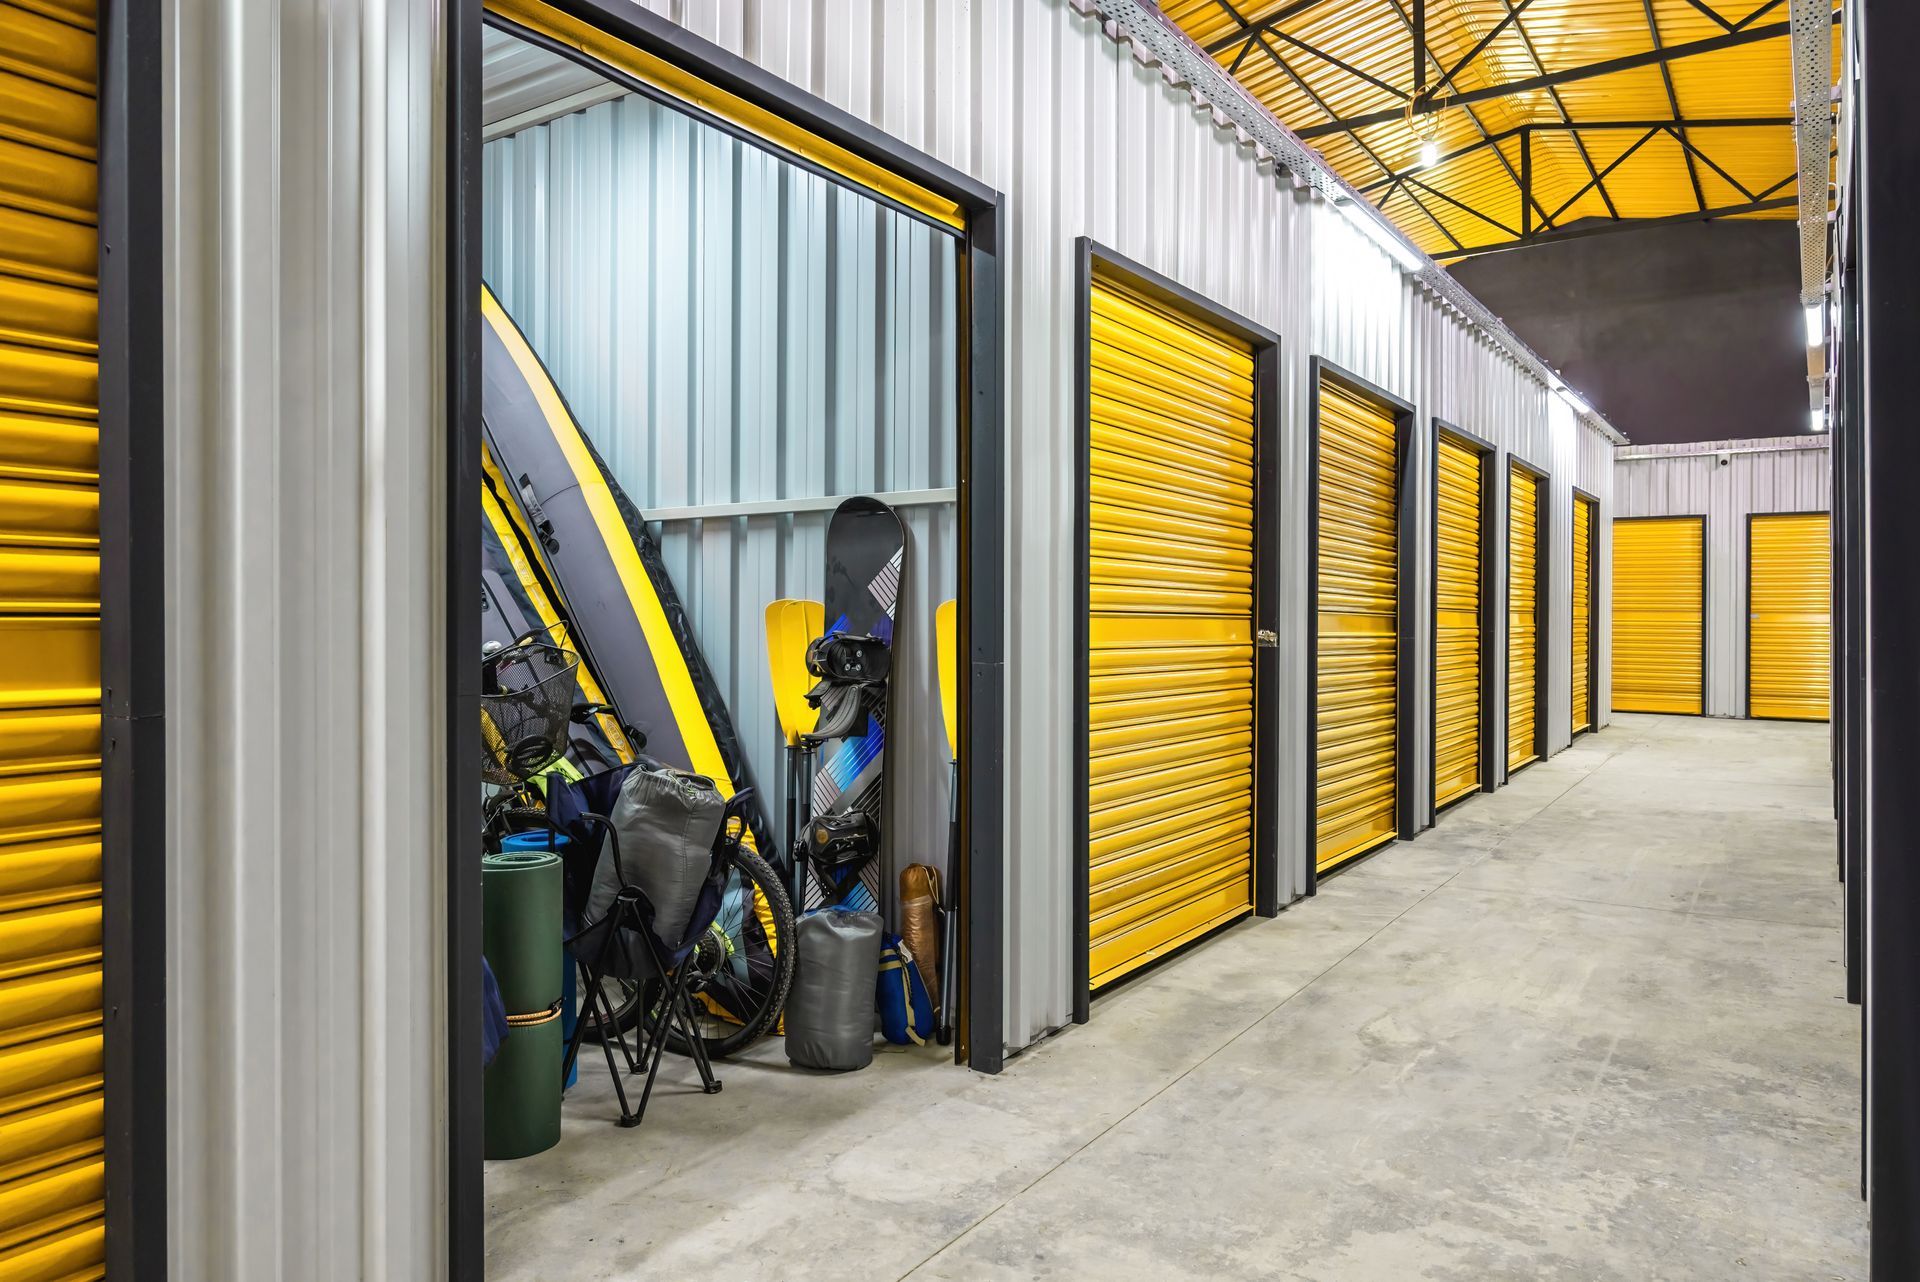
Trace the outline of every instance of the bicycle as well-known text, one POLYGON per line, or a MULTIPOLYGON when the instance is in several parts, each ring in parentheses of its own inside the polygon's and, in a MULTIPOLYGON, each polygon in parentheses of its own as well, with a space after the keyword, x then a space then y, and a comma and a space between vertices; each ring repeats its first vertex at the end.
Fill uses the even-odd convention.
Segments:
MULTIPOLYGON (((711 1059, 737 1054, 778 1022, 794 973, 794 911, 782 878, 746 841, 752 789, 742 789, 730 800, 722 822, 722 885, 720 910, 684 965, 691 968, 688 990, 702 1047, 711 1059)), ((483 743, 488 747, 483 775, 498 790, 485 801, 483 829, 489 850, 512 834, 540 831, 559 835, 547 805, 546 787, 570 785, 582 772, 560 772, 570 745, 570 725, 587 725, 605 713, 614 716, 637 753, 645 751, 645 735, 626 723, 612 704, 574 704, 579 657, 552 640, 552 629, 540 629, 484 654, 482 672, 483 743)), ((633 980, 608 977, 601 982, 613 1028, 604 1030, 592 1014, 585 1035, 596 1042, 610 1031, 626 1033, 658 1013, 660 994, 633 980)), ((667 1045, 682 1055, 692 1051, 675 1022, 667 1021, 667 1045)), ((656 770, 661 764, 641 755, 635 765, 656 770)), ((577 998, 582 1012, 590 1007, 584 992, 577 998)))

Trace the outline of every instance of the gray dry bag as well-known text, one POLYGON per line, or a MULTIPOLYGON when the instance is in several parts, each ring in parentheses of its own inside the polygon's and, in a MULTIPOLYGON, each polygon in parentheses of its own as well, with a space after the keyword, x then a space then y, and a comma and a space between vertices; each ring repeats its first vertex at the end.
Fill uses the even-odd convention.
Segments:
MULTIPOLYGON (((640 889, 654 908, 654 932, 667 945, 679 941, 693 913, 711 863, 725 804, 710 778, 676 771, 634 768, 623 782, 609 819, 617 836, 620 865, 628 881, 640 889)), ((611 843, 604 843, 589 895, 585 919, 596 922, 609 910, 620 889, 611 843)), ((609 967, 618 977, 627 978, 624 956, 609 967)))
POLYGON ((865 1068, 872 1060, 875 1023, 875 988, 881 952, 883 921, 877 913, 829 907, 802 917, 796 925, 797 968, 785 1009, 786 1052, 791 1063, 801 1067, 842 1071, 865 1068))

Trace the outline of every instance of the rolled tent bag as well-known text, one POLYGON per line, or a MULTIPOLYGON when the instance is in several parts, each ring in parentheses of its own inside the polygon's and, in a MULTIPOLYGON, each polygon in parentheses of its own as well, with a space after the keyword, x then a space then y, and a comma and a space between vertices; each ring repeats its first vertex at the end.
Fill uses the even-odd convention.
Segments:
MULTIPOLYGON (((598 921, 610 908, 620 888, 620 872, 644 893, 654 912, 654 930, 663 942, 679 941, 692 915, 713 863, 713 851, 726 803, 710 778, 667 769, 651 770, 635 768, 625 777, 609 818, 618 841, 619 871, 615 869, 613 843, 603 843, 587 904, 585 922, 598 921)), ((631 979, 629 960, 643 964, 646 953, 636 942, 631 949, 616 948, 606 970, 613 977, 631 979)))
POLYGON ((865 1068, 872 1060, 875 1023, 875 988, 880 962, 883 926, 880 914, 833 907, 805 915, 796 923, 796 971, 784 1013, 786 1052, 790 1062, 799 1067, 843 1071, 865 1068))
POLYGON ((555 854, 543 851, 518 851, 483 856, 483 950, 498 984, 510 1031, 485 1071, 483 1154, 488 1159, 513 1159, 541 1152, 558 1142, 560 1131, 562 1044, 561 1003, 563 960, 561 944, 562 860, 555 854))

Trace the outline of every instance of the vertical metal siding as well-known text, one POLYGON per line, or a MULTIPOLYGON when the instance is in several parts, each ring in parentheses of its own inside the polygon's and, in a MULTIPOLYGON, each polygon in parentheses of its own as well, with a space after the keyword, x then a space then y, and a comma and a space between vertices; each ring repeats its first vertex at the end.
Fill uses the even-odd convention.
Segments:
MULTIPOLYGON (((1831 451, 1826 437, 1744 439, 1670 446, 1618 447, 1614 471, 1619 516, 1703 514, 1707 517, 1707 716, 1745 717, 1746 713, 1747 516, 1754 512, 1829 511, 1831 498, 1831 451), (1728 453, 1725 466, 1718 459, 1722 451, 1728 453)), ((1610 630, 1605 618, 1601 623, 1603 641, 1610 630)), ((1605 511, 1600 524, 1610 525, 1605 511)))
MULTIPOLYGON (((1319 354, 1417 404, 1413 517, 1405 546, 1416 579, 1414 789, 1416 820, 1430 823, 1430 417, 1440 415, 1551 471, 1553 610, 1550 751, 1567 744, 1570 485, 1577 484, 1612 508, 1612 448, 1488 337, 1405 277, 1332 206, 1297 192, 1202 109, 1061 0, 972 0, 718 0, 693 6, 657 0, 648 7, 1008 194, 1009 234, 1004 262, 1008 459, 1007 1043, 1018 1049, 1071 1019, 1070 708, 1059 697, 1073 677, 1071 600, 1074 238, 1085 234, 1282 334, 1281 663, 1277 800, 1285 816, 1306 813, 1305 626, 1308 357, 1319 354)), ((1281 902, 1305 887, 1305 823, 1281 823, 1281 902)), ((1600 546, 1603 689, 1609 543, 1600 546)))
MULTIPOLYGON (((653 533, 735 725, 769 815, 785 814, 784 746, 772 700, 763 626, 764 606, 780 597, 822 598, 827 511, 651 520, 653 511, 839 495, 947 489, 956 483, 958 255, 955 239, 649 99, 630 95, 490 142, 484 147, 483 268, 653 533)), ((945 867, 949 768, 934 659, 934 608, 956 593, 955 505, 948 501, 901 508, 910 544, 895 657, 886 838, 895 868, 916 861, 945 867)))
POLYGON ((446 6, 417 0, 171 0, 164 6, 167 620, 167 894, 169 1259, 146 1262, 171 1278, 426 1279, 446 1276, 446 1059, 444 626, 452 605, 474 597, 444 582, 445 363, 443 341, 446 6))

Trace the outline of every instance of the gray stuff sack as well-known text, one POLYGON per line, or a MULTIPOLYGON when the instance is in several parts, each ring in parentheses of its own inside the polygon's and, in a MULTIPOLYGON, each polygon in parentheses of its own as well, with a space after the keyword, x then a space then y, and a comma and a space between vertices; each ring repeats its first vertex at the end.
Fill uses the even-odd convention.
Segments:
POLYGON ((865 1068, 872 1060, 875 1023, 875 988, 881 953, 883 923, 878 913, 828 908, 801 917, 796 926, 797 969, 784 1010, 786 1051, 790 1062, 799 1067, 843 1071, 865 1068))
MULTIPOLYGON (((617 838, 621 869, 654 908, 656 933, 668 944, 678 941, 691 917, 712 860, 712 852, 726 804, 710 778, 666 769, 651 770, 635 767, 623 782, 610 819, 617 838)), ((612 843, 603 842, 587 902, 586 920, 597 921, 611 908, 621 884, 614 865, 612 843)), ((618 949, 608 972, 616 978, 635 979, 626 949, 618 949)), ((634 940, 631 960, 644 968, 645 953, 634 940)))

